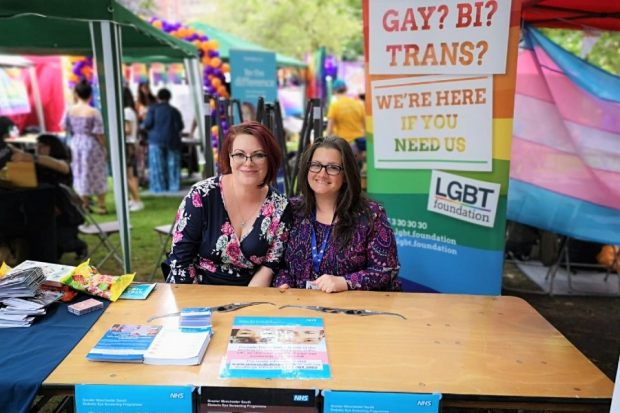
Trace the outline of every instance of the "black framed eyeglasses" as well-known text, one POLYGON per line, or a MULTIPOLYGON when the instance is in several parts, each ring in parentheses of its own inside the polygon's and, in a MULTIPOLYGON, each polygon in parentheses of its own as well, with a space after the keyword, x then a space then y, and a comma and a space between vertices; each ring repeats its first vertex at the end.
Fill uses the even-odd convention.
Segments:
POLYGON ((327 175, 334 176, 338 175, 342 172, 344 168, 342 166, 333 164, 323 164, 319 162, 311 162, 309 167, 309 171, 315 173, 320 173, 324 167, 327 175))
POLYGON ((247 155, 243 153, 235 153, 230 155, 234 162, 238 164, 244 164, 248 159, 251 163, 260 164, 264 163, 267 159, 267 154, 263 153, 256 153, 252 155, 247 155))

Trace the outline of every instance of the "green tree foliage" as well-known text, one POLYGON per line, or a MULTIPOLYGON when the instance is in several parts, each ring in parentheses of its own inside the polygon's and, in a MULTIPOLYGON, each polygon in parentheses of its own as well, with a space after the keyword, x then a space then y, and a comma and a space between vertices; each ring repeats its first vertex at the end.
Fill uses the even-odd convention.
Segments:
POLYGON ((152 15, 155 8, 155 0, 119 0, 117 1, 134 13, 138 15, 152 15))
POLYGON ((208 15, 198 17, 199 20, 281 53, 302 59, 305 53, 314 51, 320 47, 325 47, 329 53, 350 58, 362 55, 363 38, 361 0, 237 0, 233 2, 229 0, 214 0, 217 5, 216 11, 208 15))
MULTIPOLYGON (((584 60, 606 71, 620 76, 620 33, 612 32, 603 32, 594 46, 584 60)), ((582 31, 553 29, 543 29, 542 32, 552 40, 570 52, 581 57, 582 44, 584 35, 582 31)))

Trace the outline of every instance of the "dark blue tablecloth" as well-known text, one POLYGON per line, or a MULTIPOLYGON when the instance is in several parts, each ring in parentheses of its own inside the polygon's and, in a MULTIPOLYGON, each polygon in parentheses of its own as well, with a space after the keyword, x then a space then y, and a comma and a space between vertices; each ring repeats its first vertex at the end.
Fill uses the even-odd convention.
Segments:
MULTIPOLYGON (((80 316, 75 316, 67 311, 67 303, 54 303, 47 309, 48 313, 44 316, 38 317, 37 321, 29 328, 18 328, 0 329, 0 412, 20 413, 28 411, 44 380, 75 346, 97 320, 110 303, 102 299, 105 308, 80 316)), ((88 297, 81 297, 73 302, 80 301, 88 297)))

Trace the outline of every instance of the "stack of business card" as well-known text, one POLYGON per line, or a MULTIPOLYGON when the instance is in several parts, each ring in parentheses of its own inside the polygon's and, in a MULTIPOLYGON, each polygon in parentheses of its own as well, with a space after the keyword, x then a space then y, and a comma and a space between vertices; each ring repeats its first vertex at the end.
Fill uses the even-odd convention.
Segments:
POLYGON ((89 298, 89 299, 73 304, 67 307, 68 311, 73 314, 77 315, 81 315, 103 308, 103 303, 93 298, 89 298))

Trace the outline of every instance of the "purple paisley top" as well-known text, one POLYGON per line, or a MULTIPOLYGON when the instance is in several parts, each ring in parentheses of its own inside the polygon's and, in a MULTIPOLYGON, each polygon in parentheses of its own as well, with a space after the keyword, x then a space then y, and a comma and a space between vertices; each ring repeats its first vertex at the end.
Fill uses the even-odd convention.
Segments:
POLYGON ((263 265, 272 268, 275 272, 279 267, 287 238, 291 215, 287 198, 270 188, 252 228, 238 239, 225 208, 220 176, 206 179, 195 184, 180 204, 173 230, 171 252, 166 262, 171 267, 167 279, 168 283, 193 283, 247 286, 255 272, 263 265))
MULTIPOLYGON (((329 237, 319 273, 344 276, 350 289, 361 290, 377 290, 400 291, 401 285, 398 274, 400 268, 397 253, 397 248, 393 231, 389 224, 385 210, 377 202, 369 201, 372 223, 360 215, 351 241, 343 250, 334 241, 333 231, 329 237)), ((317 245, 320 245, 329 225, 316 222, 313 218, 303 216, 294 212, 289 238, 284 255, 284 265, 272 282, 276 286, 287 284, 293 288, 306 288, 306 281, 316 279, 313 274, 311 244, 312 226, 316 229, 317 245)), ((291 205, 297 207, 302 201, 298 198, 292 198, 291 205)))

